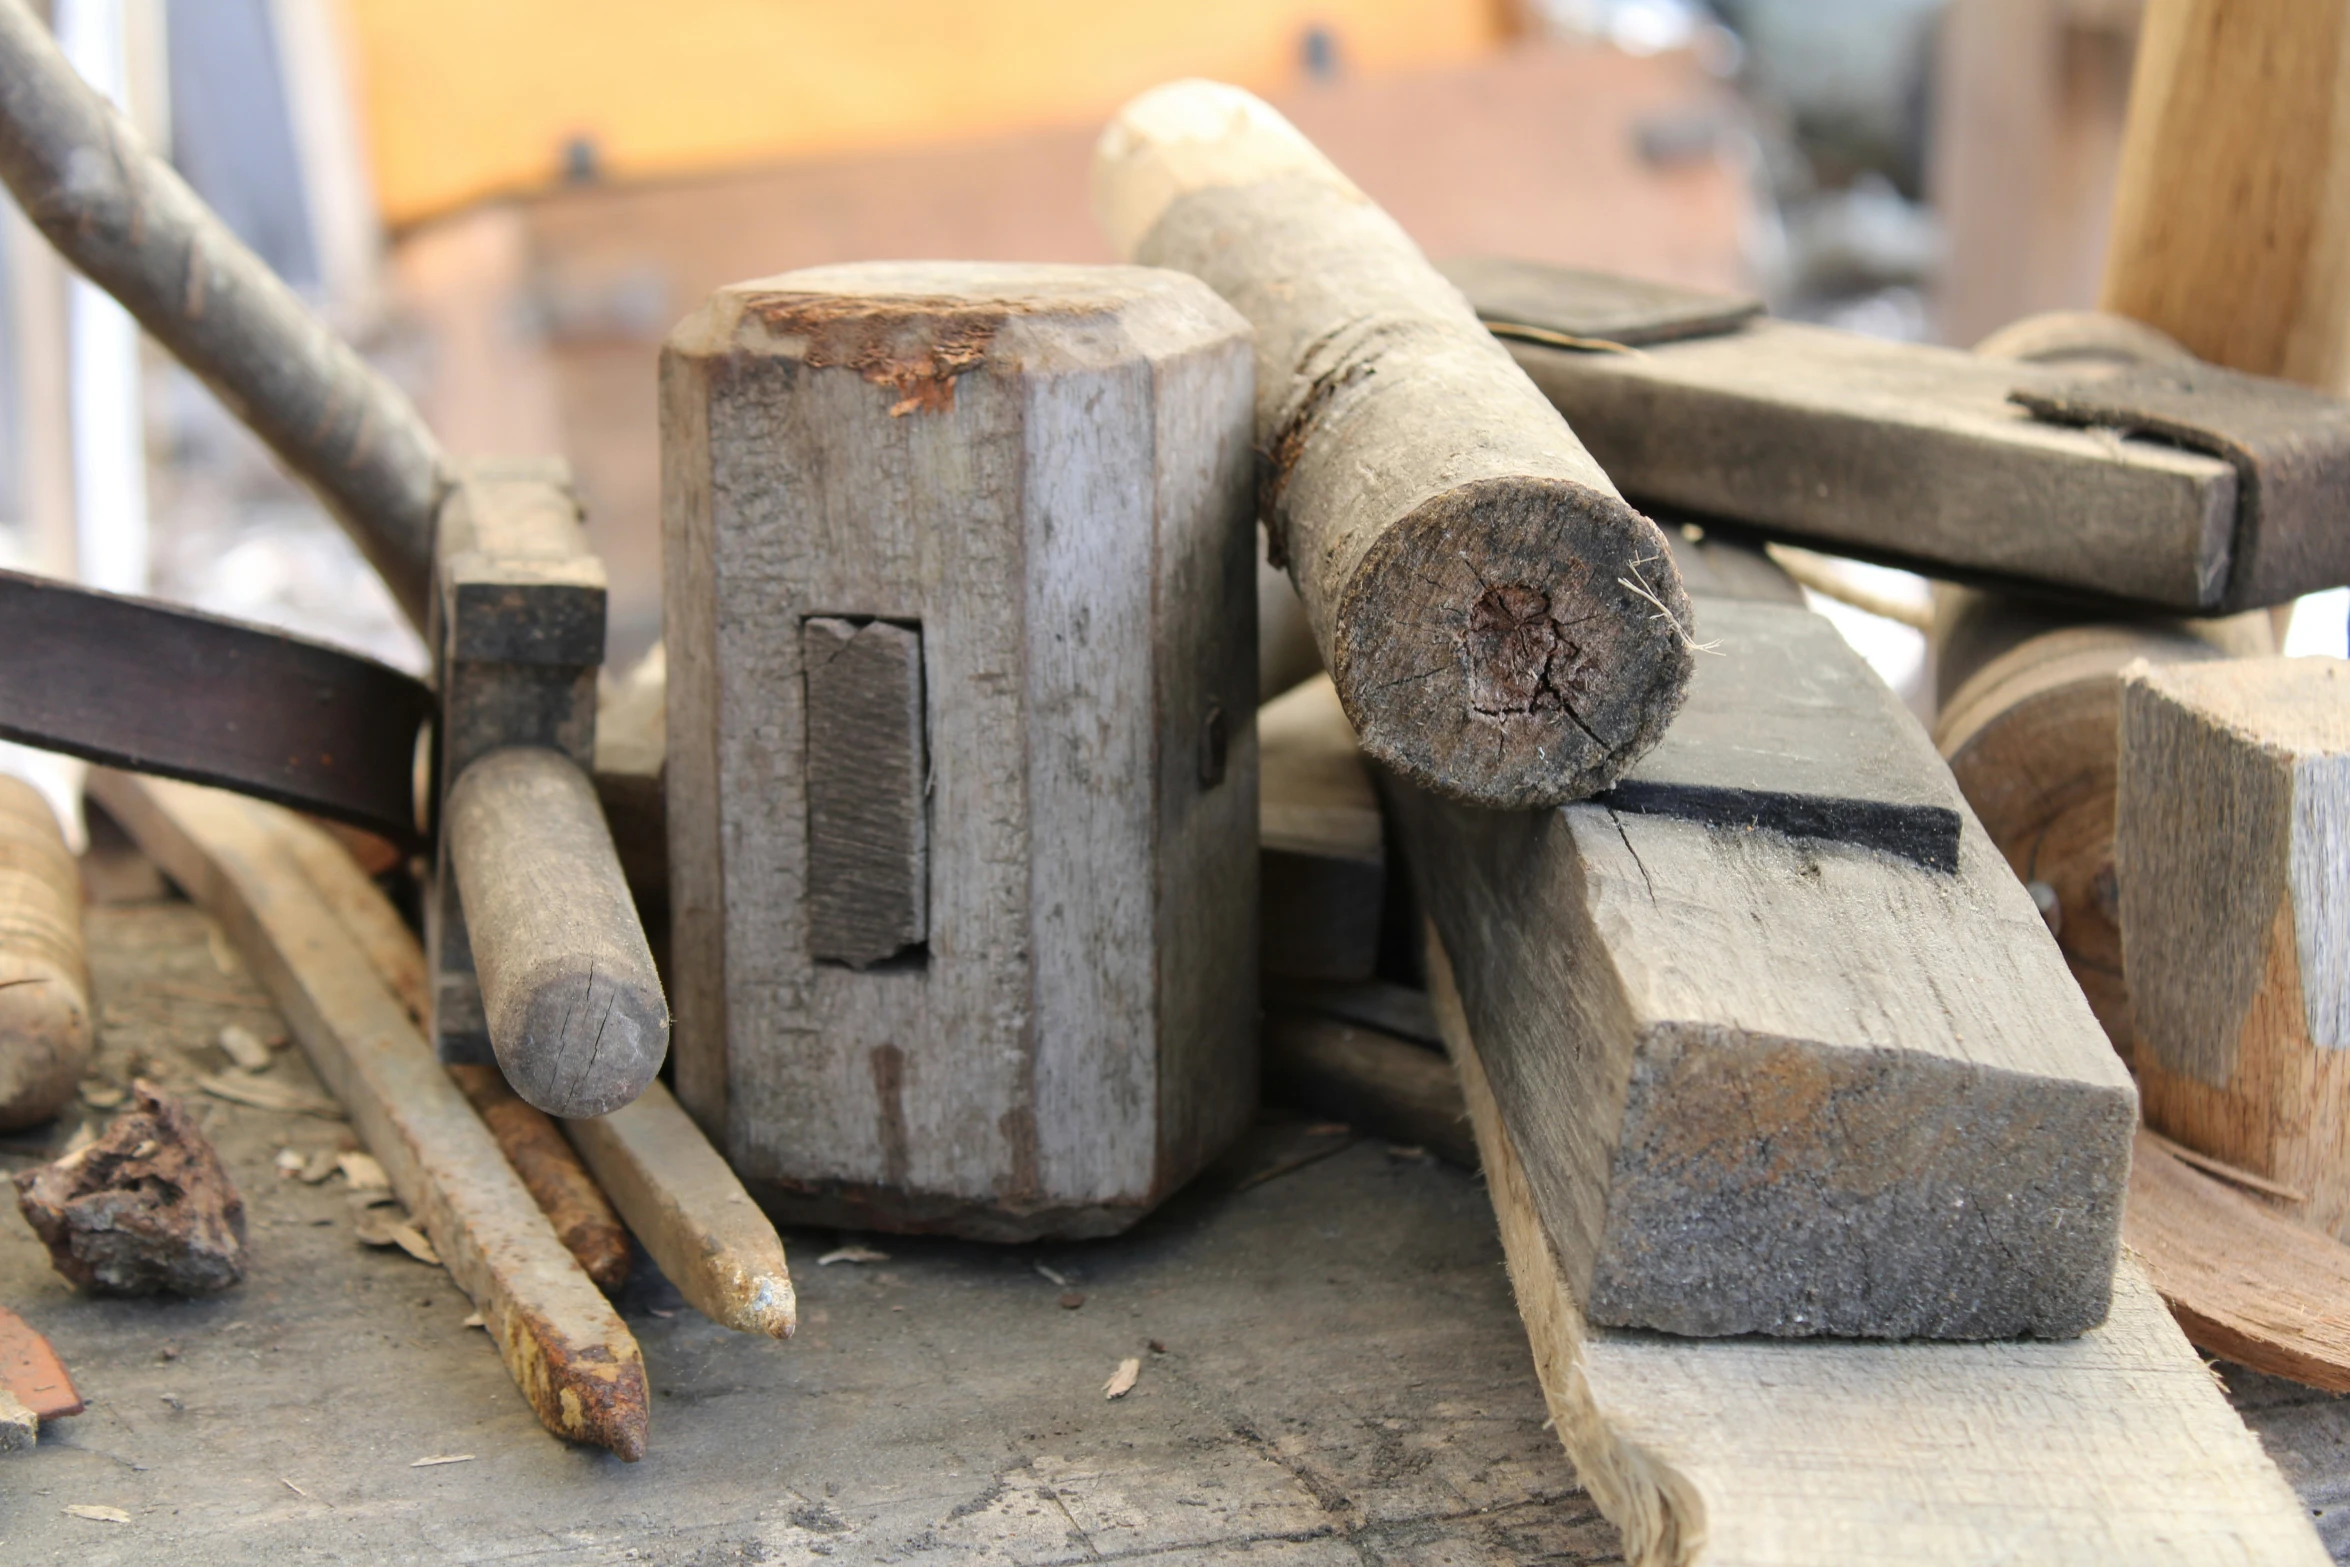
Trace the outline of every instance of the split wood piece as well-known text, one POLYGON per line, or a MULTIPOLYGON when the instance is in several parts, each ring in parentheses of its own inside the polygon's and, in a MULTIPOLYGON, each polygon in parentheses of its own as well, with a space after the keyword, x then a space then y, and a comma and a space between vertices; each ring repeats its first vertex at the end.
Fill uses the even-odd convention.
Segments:
POLYGON ((669 826, 679 1099, 771 1210, 795 1222, 1011 1239, 1111 1234, 1133 1223, 1230 1145, 1255 1110, 1258 766, 1249 440, 1251 375, 1247 324, 1197 279, 1143 268, 907 263, 816 269, 724 287, 667 339, 662 365, 669 826), (919 638, 923 832, 909 802, 908 666, 873 722, 891 737, 892 853, 870 862, 892 907, 910 913, 915 840, 927 836, 926 939, 864 969, 828 959, 809 875, 823 820, 813 795, 867 760, 823 754, 812 718, 808 622, 883 623, 919 638))
POLYGON ((2269 658, 2130 668, 2121 679, 2115 854, 2121 939, 2133 1007, 2134 1059, 2148 1125, 2185 1145, 2305 1194, 2283 1211, 2320 1231, 2350 1240, 2350 874, 2350 663, 2330 658, 2269 658))
POLYGON ((1340 1121, 1398 1144, 1420 1147, 1462 1168, 1476 1169, 1477 1155, 1453 1072, 1446 1058, 1435 1050, 1382 1031, 1308 1013, 1270 1007, 1264 1025, 1264 1079, 1266 1099, 1330 1120, 1340 1121))
POLYGON ((2135 659, 2172 663, 2274 651, 2267 617, 2257 612, 2217 621, 2152 620, 2081 623, 2073 612, 1948 587, 1937 589, 1933 640, 1940 693, 1933 738, 1973 811, 2018 878, 2034 887, 2066 962, 2112 1044, 2127 1060, 2131 1053, 2130 998, 2123 971, 2113 847, 2116 751, 2121 671, 2135 659))
POLYGON ((1600 1327, 1588 1320, 1486 1070, 1485 1036, 1470 1029, 1441 948, 1431 941, 1431 992, 1462 1083, 1518 1304, 1554 1425, 1583 1485, 1618 1530, 1634 1567, 1876 1567, 1876 1563, 2031 1563, 2038 1567, 2197 1567, 2216 1562, 2318 1567, 2330 1560, 2305 1511, 2130 1261, 2112 1275, 2112 1309, 2104 1324, 2066 1342, 1793 1344, 1762 1339, 1698 1341, 1600 1327))
POLYGON ((91 1057, 94 1037, 81 924, 82 887, 78 868, 49 805, 39 792, 16 778, 0 775, 0 1130, 16 1130, 46 1121, 71 1099, 91 1057))
POLYGON ((283 846, 313 828, 281 809, 194 786, 96 772, 90 789, 151 857, 229 930, 284 1015, 317 1072, 351 1113, 354 1124, 455 1278, 479 1308, 511 1374, 549 1431, 635 1459, 644 1452, 649 1412, 642 1356, 625 1326, 567 1253, 488 1132, 371 963, 283 846))
POLYGON ((550 749, 509 744, 467 766, 447 804, 448 861, 458 884, 487 1027, 504 1078, 530 1103, 554 1115, 604 1115, 635 1099, 652 1082, 667 1053, 669 1017, 660 979, 587 773, 567 757, 550 749))
MULTIPOLYGON (((1687 1333, 1969 1338, 2077 1335, 2106 1316, 2136 1099, 2027 896, 1974 823, 1912 720, 1887 696, 1843 710, 1845 753, 1869 751, 1910 796, 1940 790, 1962 821, 1955 870, 1936 870, 1870 847, 1585 804, 1518 816, 1465 809, 1401 785, 1386 792, 1420 896, 1452 956, 1483 1058, 1576 1300, 1593 1321, 1687 1333)), ((1836 638, 1815 639, 1807 612, 1769 604, 1699 601, 1699 635, 1724 625, 1725 653, 1773 634, 1819 658, 1859 659, 1836 638)))
POLYGON ((435 514, 443 483, 439 449, 409 400, 322 323, 198 198, 164 160, 149 152, 124 116, 81 80, 24 0, 5 0, 0 5, 0 173, 29 217, 77 269, 117 299, 322 497, 417 625, 425 620, 435 514))
POLYGON ((1122 108, 1099 139, 1093 173, 1096 214, 1120 255, 1202 277, 1255 326, 1260 503, 1277 560, 1289 563, 1335 685, 1367 755, 1434 794, 1496 809, 1556 804, 1604 789, 1664 733, 1690 674, 1689 605, 1663 542, 1404 232, 1268 104, 1235 87, 1190 80, 1155 88, 1122 108))
POLYGON ((2141 1130, 2135 1150, 2124 1241, 2195 1346, 2265 1373, 2335 1393, 2350 1393, 2350 1247, 2283 1216, 2273 1206, 2191 1165, 2168 1140, 2141 1130))
POLYGON ((1328 675, 1318 675, 1263 706, 1259 711, 1260 967, 1264 975, 1313 980, 1361 981, 1370 979, 1378 957, 1387 870, 1383 823, 1376 795, 1340 701, 1328 675))
POLYGON ((7 1390, 41 1420, 65 1418, 80 1414, 85 1406, 62 1362, 46 1338, 15 1313, 0 1306, 0 1389, 7 1390))
MULTIPOLYGON (((2281 601, 2350 577, 2350 534, 2325 523, 2306 539, 2262 536, 2254 553, 2301 574, 2271 579, 2243 573, 2235 550, 2241 489, 2236 469, 2220 455, 2042 422, 2009 399, 2017 390, 2068 391, 2083 379, 2079 364, 2011 362, 1944 347, 1887 342, 1801 323, 1762 319, 1721 335, 1657 344, 1632 353, 1582 352, 1511 338, 1509 351, 1635 503, 1733 521, 1803 544, 1907 564, 1937 576, 1975 576, 2098 596, 2168 613, 2210 614, 2281 601)), ((1530 274, 1557 274, 1581 293, 1590 275, 1520 264, 1530 274)))
POLYGON ((626 1282, 633 1262, 629 1236, 612 1204, 551 1118, 516 1095, 495 1066, 453 1063, 446 1068, 491 1132, 505 1156, 578 1265, 598 1287, 609 1294, 626 1282))
POLYGON ((734 1173, 662 1085, 656 1082, 632 1103, 603 1117, 565 1122, 570 1139, 664 1275, 690 1303, 721 1327, 786 1339, 796 1328, 796 1299, 781 1239, 734 1173))
POLYGON ((2159 326, 2207 361, 2333 391, 2350 391, 2350 273, 2340 260, 2350 240, 2350 120, 2343 88, 2350 65, 2350 20, 2338 5, 2220 0, 2152 0, 2143 10, 2100 298, 2104 308, 2159 326))

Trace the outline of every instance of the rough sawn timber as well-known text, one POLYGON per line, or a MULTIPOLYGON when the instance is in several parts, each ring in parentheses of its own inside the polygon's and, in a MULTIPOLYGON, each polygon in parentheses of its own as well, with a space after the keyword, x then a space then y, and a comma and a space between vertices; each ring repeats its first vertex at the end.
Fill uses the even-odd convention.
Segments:
POLYGON ((2062 1343, 1792 1343, 1755 1338, 1701 1341, 1601 1327, 1588 1320, 1542 1215, 1438 942, 1430 940, 1431 994, 1464 1090, 1516 1295, 1554 1424, 1583 1484, 1618 1528, 1635 1567, 1873 1567, 1889 1561, 1951 1567, 2212 1567, 2322 1567, 2330 1559, 2301 1505, 2131 1261, 2113 1273, 2112 1309, 2104 1324, 2062 1343))
POLYGON ((1324 658, 1366 755, 1435 794, 1498 809, 1555 804, 1603 789, 1661 736, 1689 676, 1688 603, 1666 546, 1406 234, 1268 104, 1229 85, 1187 80, 1159 87, 1127 104, 1102 133, 1093 170, 1096 213, 1120 255, 1202 277, 1256 327, 1259 498, 1277 561, 1288 561, 1324 658))
POLYGON ((571 1440, 603 1446, 632 1462, 643 1454, 650 1417, 642 1356, 628 1329, 577 1265, 392 991, 283 845, 312 828, 281 808, 186 784, 97 772, 91 790, 153 860, 228 930, 279 1007, 321 1079, 330 1087, 458 1283, 476 1303, 510 1373, 547 1429, 571 1440))
MULTIPOLYGON (((1914 721, 1889 701, 1849 708, 1847 746, 1876 748, 1891 772, 1937 788, 1962 819, 1954 870, 1940 870, 1864 845, 1615 809, 1596 801, 1535 813, 1476 812, 1401 785, 1386 792, 1423 903, 1451 954, 1481 1053, 1575 1298, 1594 1321, 1686 1333, 1972 1338, 2076 1335, 2105 1317, 2137 1100, 2028 897, 1971 817, 1914 721)), ((1788 606, 1698 601, 1699 636, 1721 608, 1728 658, 1771 617, 1816 618, 1788 606)), ((1799 638, 1820 655, 1858 659, 1836 639, 1799 638)))

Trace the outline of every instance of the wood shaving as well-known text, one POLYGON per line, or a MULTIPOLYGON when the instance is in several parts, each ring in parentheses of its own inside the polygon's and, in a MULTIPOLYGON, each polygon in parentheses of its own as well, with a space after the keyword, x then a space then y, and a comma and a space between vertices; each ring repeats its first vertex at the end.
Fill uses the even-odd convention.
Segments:
POLYGON ((110 1506, 91 1504, 70 1504, 61 1509, 65 1514, 90 1520, 114 1523, 127 1523, 131 1521, 130 1514, 122 1509, 110 1506))
POLYGON ((333 1101, 271 1079, 208 1073, 197 1078, 198 1086, 208 1095, 250 1107, 286 1113, 308 1114, 325 1119, 340 1120, 345 1117, 342 1108, 333 1101))
POLYGON ((1120 1361, 1112 1376, 1104 1385, 1103 1392, 1106 1399, 1113 1400, 1121 1398, 1131 1391, 1138 1381, 1141 1363, 1139 1357, 1128 1357, 1120 1361))
POLYGON ((238 1070, 250 1074, 265 1072, 272 1063, 272 1055, 268 1045, 249 1029, 237 1024, 230 1024, 221 1028, 216 1041, 238 1070))
POLYGON ((310 1494, 288 1478, 281 1477, 281 1483, 297 1495, 308 1499, 310 1494))
POLYGON ((79 1093, 84 1103, 95 1109, 107 1110, 119 1107, 128 1097, 126 1090, 120 1086, 98 1080, 86 1080, 79 1086, 79 1093))
POLYGON ((1071 1280, 1064 1274, 1040 1261, 1036 1261, 1031 1264, 1036 1273, 1057 1287, 1067 1289, 1071 1280))
POLYGON ((374 1157, 364 1152, 341 1152, 337 1157, 337 1166, 353 1190, 382 1188, 388 1190, 390 1183, 384 1169, 374 1157))
POLYGON ((300 1178, 308 1163, 307 1158, 298 1150, 289 1146, 279 1150, 273 1161, 273 1165, 282 1178, 300 1178))
POLYGON ((298 1177, 306 1184, 314 1185, 321 1184, 339 1170, 340 1154, 333 1150, 325 1150, 310 1155, 298 1177))
POLYGON ((858 1264, 890 1261, 889 1254, 863 1245, 851 1244, 842 1246, 818 1258, 817 1265, 821 1267, 843 1262, 858 1264))
POLYGON ((481 1312, 475 1311, 463 1319, 462 1326, 469 1328, 487 1329, 486 1319, 481 1312))
POLYGON ((432 1455, 413 1461, 409 1467, 428 1467, 475 1461, 476 1455, 469 1453, 462 1454, 450 1454, 432 1455))
POLYGON ((395 1244, 417 1261, 433 1267, 442 1266, 442 1261, 429 1239, 413 1223, 402 1223, 394 1226, 392 1233, 395 1244))

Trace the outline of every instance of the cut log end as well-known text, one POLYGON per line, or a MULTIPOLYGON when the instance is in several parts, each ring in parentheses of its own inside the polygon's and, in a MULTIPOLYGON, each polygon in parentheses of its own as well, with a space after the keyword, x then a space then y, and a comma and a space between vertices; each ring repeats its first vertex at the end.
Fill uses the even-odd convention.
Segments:
POLYGON ((1426 501, 1368 551, 1349 582, 1339 615, 1333 676, 1367 754, 1419 786, 1443 796, 1490 808, 1527 809, 1567 803, 1607 788, 1661 738, 1681 703, 1694 658, 1690 608, 1668 548, 1654 525, 1616 499, 1563 481, 1545 484, 1519 479, 1462 486, 1426 501), (1574 554, 1559 550, 1557 537, 1571 530, 1583 543, 1574 554))
POLYGON ((549 973, 522 987, 520 1014, 506 1027, 495 1017, 490 1030, 501 1069, 520 1097, 553 1116, 588 1117, 608 1114, 635 1100, 654 1079, 667 1053, 668 1023, 666 1004, 660 990, 590 963, 573 971, 549 973))

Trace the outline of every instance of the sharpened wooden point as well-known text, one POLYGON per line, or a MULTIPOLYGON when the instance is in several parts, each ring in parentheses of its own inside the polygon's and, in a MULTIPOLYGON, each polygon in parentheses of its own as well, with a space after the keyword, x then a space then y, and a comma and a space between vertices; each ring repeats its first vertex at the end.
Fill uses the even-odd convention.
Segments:
POLYGON ((21 1128, 47 1120, 71 1098, 94 1048, 81 923, 81 888, 78 871, 47 802, 31 785, 0 775, 0 1131, 21 1128))
POLYGON ((491 1041, 506 1079, 523 1098, 553 1116, 604 1115, 634 1100, 652 1081, 667 1053, 668 1013, 659 977, 590 781, 574 763, 554 750, 517 746, 492 752, 471 765, 457 783, 446 810, 451 854, 467 918, 491 1041))
POLYGON ((1663 735, 1691 672, 1690 605, 1660 531, 1626 503, 1571 429, 1404 232, 1270 106, 1234 86, 1185 80, 1144 93, 1116 115, 1097 144, 1093 176, 1096 215, 1123 256, 1201 277, 1255 326, 1259 500, 1278 562, 1288 561, 1325 661, 1366 755, 1437 796, 1501 810, 1562 804, 1606 788, 1663 735))

